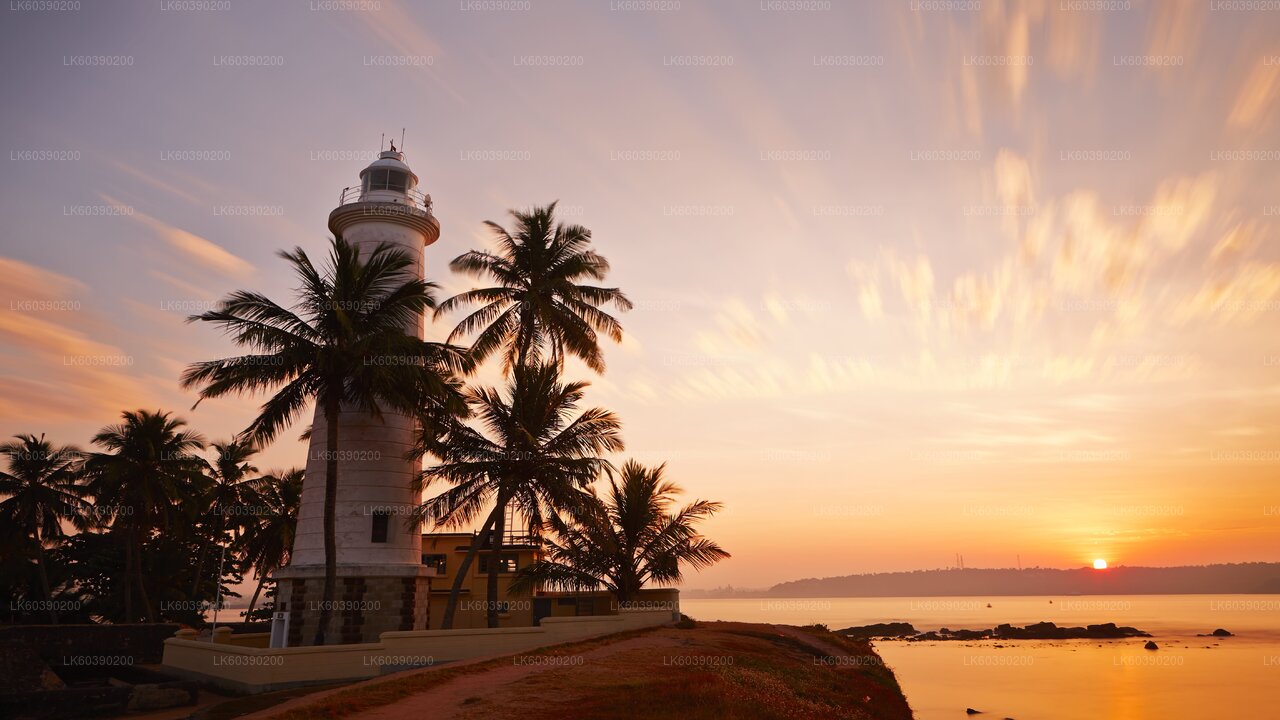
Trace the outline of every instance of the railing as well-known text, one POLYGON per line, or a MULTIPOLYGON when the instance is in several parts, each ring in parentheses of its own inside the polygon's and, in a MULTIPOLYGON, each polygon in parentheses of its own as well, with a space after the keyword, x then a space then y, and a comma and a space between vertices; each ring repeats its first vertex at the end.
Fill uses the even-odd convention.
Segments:
MULTIPOLYGON (((509 531, 503 533, 502 544, 505 547, 524 545, 539 545, 538 540, 532 536, 524 533, 516 533, 509 531)), ((492 544, 487 537, 481 544, 481 548, 487 550, 492 548, 492 544)))
MULTIPOLYGON (((363 202, 366 192, 371 193, 392 192, 403 196, 405 204, 425 211, 430 214, 432 210, 432 201, 430 196, 415 189, 407 190, 392 190, 388 188, 375 188, 368 191, 358 186, 344 188, 340 194, 339 206, 363 202)), ((368 202, 387 202, 387 200, 373 199, 368 202)))

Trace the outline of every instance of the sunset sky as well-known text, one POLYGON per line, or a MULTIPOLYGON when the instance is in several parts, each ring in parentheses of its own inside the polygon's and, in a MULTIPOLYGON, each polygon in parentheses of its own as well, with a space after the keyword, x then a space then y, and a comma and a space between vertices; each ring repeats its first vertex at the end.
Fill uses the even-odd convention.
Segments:
MULTIPOLYGON (((962 552, 967 566, 1082 566, 1104 557, 1114 566, 1280 559, 1280 12, 1232 10, 1204 0, 1097 3, 981 1, 973 11, 926 2, 775 3, 683 0, 649 11, 625 2, 446 2, 412 5, 385 0, 208 3, 195 11, 158 0, 135 5, 86 3, 80 12, 6 11, 0 26, 5 161, 0 184, 0 434, 33 433, 81 445, 125 408, 173 409, 213 440, 244 428, 261 398, 202 403, 176 384, 184 365, 232 350, 213 328, 183 322, 229 291, 246 287, 286 300, 294 281, 274 251, 296 245, 321 253, 329 211, 388 137, 406 128, 406 158, 434 199, 442 239, 427 250, 428 274, 446 296, 473 285, 447 271, 449 259, 488 242, 482 220, 506 221, 505 209, 560 200, 563 217, 588 226, 636 308, 624 316, 626 342, 606 349, 608 372, 568 371, 593 383, 588 399, 621 415, 630 456, 667 466, 688 495, 724 501, 726 510, 704 526, 735 558, 686 581, 686 587, 760 586, 803 577, 948 566, 962 552)), ((303 464, 306 449, 289 435, 263 453, 263 469, 303 464)), ((439 339, 452 325, 440 320, 428 328, 439 339)))

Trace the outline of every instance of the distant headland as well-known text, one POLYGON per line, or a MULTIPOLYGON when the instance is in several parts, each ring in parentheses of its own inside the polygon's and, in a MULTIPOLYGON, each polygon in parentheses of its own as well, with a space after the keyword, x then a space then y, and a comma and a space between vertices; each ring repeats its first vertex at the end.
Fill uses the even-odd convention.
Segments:
POLYGON ((685 598, 778 597, 882 597, 1072 595, 1207 594, 1280 594, 1280 563, 1232 563, 1195 566, 1165 567, 1138 567, 1118 566, 1103 570, 1088 568, 1062 569, 1040 568, 988 568, 942 569, 848 575, 839 577, 811 578, 780 583, 768 588, 750 589, 723 587, 710 590, 688 590, 683 592, 685 598))

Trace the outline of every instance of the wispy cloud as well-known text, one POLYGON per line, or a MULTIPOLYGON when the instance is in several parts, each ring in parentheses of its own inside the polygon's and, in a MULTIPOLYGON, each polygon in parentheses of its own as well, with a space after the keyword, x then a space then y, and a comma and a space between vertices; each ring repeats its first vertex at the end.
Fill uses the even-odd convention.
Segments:
POLYGON ((39 299, 43 300, 62 299, 86 290, 86 286, 80 281, 34 265, 11 258, 0 256, 0 286, 6 297, 13 300, 30 299, 39 299))
POLYGON ((8 258, 0 258, 0 336, 6 357, 4 374, 0 376, 0 415, 37 424, 51 420, 81 417, 86 413, 117 409, 150 396, 130 374, 135 360, 126 350, 99 338, 114 337, 87 309, 88 303, 82 297, 86 287, 74 279, 8 258))
MULTIPOLYGON (((153 231, 187 259, 195 262, 200 266, 233 277, 245 277, 253 273, 253 266, 243 259, 231 253, 212 241, 167 223, 159 219, 141 212, 134 211, 129 217, 153 231)), ((98 193, 103 200, 114 206, 122 206, 125 204, 104 193, 98 193)))
POLYGON ((1256 62, 1241 86, 1227 120, 1229 126, 1235 128, 1254 129, 1260 126, 1274 115, 1280 96, 1280 65, 1273 60, 1278 55, 1273 55, 1270 62, 1261 60, 1256 62))

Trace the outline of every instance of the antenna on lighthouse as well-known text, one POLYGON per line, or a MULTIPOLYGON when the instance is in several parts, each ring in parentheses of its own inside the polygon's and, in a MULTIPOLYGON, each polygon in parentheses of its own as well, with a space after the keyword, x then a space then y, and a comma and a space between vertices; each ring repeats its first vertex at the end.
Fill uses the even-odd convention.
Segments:
POLYGON ((380 146, 380 152, 382 152, 385 147, 385 133, 384 131, 381 135, 380 146))
POLYGON ((402 153, 405 145, 404 139, 405 137, 405 129, 406 128, 402 127, 402 142, 400 148, 400 149, 402 153))

